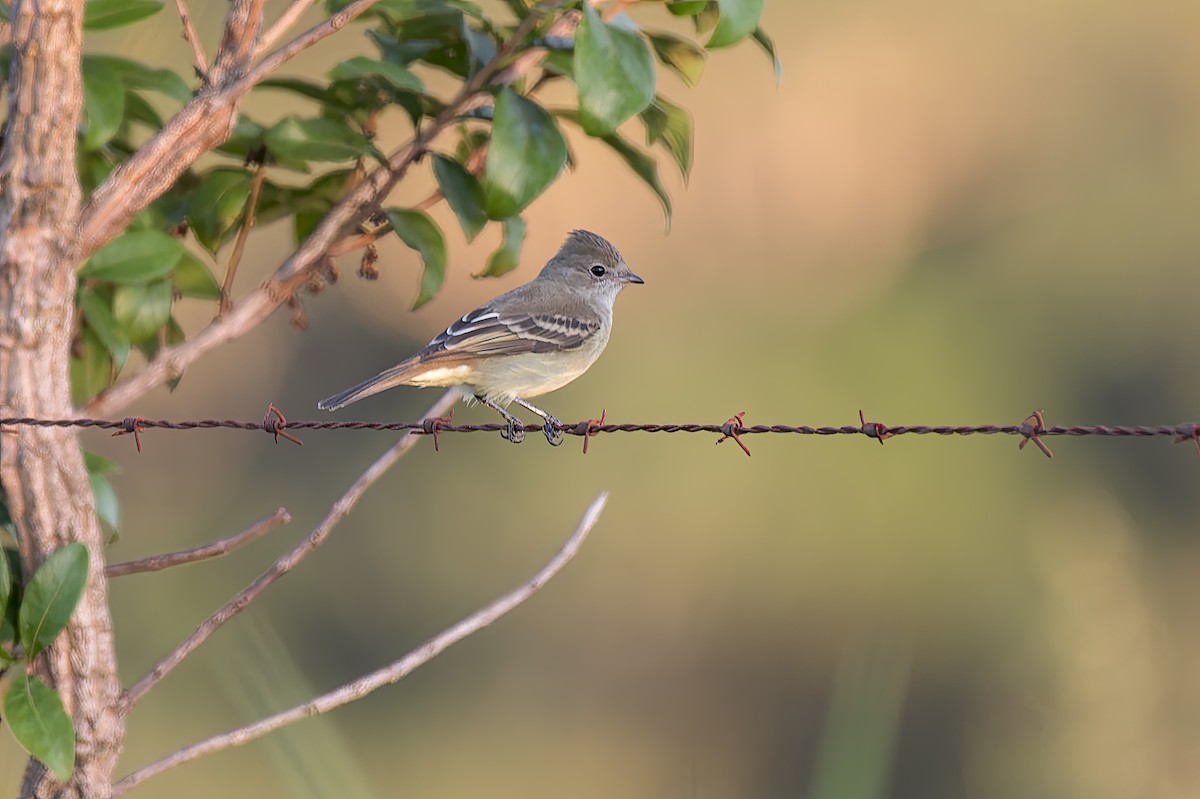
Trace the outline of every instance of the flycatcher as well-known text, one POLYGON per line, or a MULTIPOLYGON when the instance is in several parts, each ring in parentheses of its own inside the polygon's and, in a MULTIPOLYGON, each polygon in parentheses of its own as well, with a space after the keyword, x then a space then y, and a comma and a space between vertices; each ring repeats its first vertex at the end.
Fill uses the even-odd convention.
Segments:
POLYGON ((527 400, 563 387, 584 373, 602 353, 610 337, 615 297, 627 284, 645 282, 631 271, 618 251, 604 238, 585 230, 574 230, 534 280, 508 292, 462 316, 413 356, 365 381, 318 403, 318 409, 332 411, 400 384, 424 387, 460 386, 466 401, 476 400, 501 414, 508 424, 503 437, 516 444, 524 439, 524 424, 504 409, 513 401, 544 419, 543 433, 555 447, 563 441, 556 418, 527 400))

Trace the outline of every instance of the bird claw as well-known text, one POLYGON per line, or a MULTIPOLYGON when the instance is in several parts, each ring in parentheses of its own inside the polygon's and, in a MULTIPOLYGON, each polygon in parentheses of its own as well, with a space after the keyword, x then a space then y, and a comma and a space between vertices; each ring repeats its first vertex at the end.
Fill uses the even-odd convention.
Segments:
POLYGON ((519 444, 525 439, 525 431, 523 428, 523 424, 514 419, 510 419, 505 429, 501 431, 501 437, 515 444, 519 444))
POLYGON ((549 416, 546 420, 542 428, 549 444, 556 447, 561 445, 564 439, 561 430, 559 430, 560 421, 554 417, 549 416))

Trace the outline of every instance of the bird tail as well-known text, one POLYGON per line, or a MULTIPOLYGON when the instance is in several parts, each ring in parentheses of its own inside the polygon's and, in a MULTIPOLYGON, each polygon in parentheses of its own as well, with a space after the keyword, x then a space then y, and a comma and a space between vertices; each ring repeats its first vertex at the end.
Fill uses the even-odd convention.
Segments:
POLYGON ((367 380, 317 403, 318 410, 333 411, 390 388, 407 383, 411 373, 412 364, 406 362, 390 368, 367 380))

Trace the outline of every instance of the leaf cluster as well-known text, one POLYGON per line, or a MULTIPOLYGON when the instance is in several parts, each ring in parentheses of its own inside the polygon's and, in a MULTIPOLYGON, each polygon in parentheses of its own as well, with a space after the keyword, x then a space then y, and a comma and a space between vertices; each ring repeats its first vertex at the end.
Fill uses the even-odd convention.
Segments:
MULTIPOLYGON (((477 276, 499 276, 517 267, 527 227, 521 215, 574 161, 561 126, 564 122, 607 145, 657 197, 669 226, 672 204, 653 155, 629 137, 631 124, 641 128, 645 146, 661 149, 686 181, 693 162, 692 118, 684 108, 662 95, 657 74, 662 66, 692 87, 700 80, 708 51, 751 38, 778 60, 759 22, 764 0, 649 1, 644 5, 665 10, 664 23, 690 22, 691 34, 643 27, 629 15, 575 0, 546 15, 526 38, 505 50, 505 43, 532 11, 522 0, 506 2, 513 18, 503 21, 468 0, 380 0, 362 20, 374 53, 337 62, 321 80, 277 77, 263 81, 256 90, 290 93, 298 111, 268 124, 242 112, 230 137, 208 161, 185 172, 173 189, 146 208, 128 229, 94 254, 79 272, 77 327, 71 360, 73 399, 80 404, 114 383, 135 350, 147 358, 186 339, 174 307, 183 298, 227 303, 218 275, 237 266, 228 245, 252 225, 288 220, 298 244, 371 167, 385 160, 374 144, 375 132, 397 112, 414 131, 446 110, 452 100, 427 88, 432 73, 448 74, 463 86, 489 69, 483 92, 456 115, 453 135, 431 143, 428 159, 439 193, 416 208, 384 208, 378 218, 421 258, 423 267, 414 307, 429 301, 442 286, 446 268, 446 236, 425 208, 444 198, 469 241, 491 224, 499 225, 503 240, 477 276), (551 109, 540 97, 544 86, 566 81, 575 87, 576 103, 551 109), (517 80, 502 79, 502 69, 529 55, 541 61, 517 80)), ((92 192, 193 94, 179 74, 110 55, 85 55, 83 67, 84 113, 80 129, 79 170, 85 192, 92 192)), ((160 11, 161 0, 90 0, 85 27, 92 30, 134 23, 160 11)), ((327 12, 339 11, 347 0, 328 0, 327 12)))
POLYGON ((88 577, 89 551, 82 543, 70 543, 51 553, 23 585, 16 550, 0 548, 0 667, 15 674, 3 696, 3 717, 6 725, 19 744, 53 771, 60 780, 67 781, 74 767, 75 747, 74 727, 59 695, 33 674, 30 665, 35 657, 52 644, 61 633, 82 596, 88 577))

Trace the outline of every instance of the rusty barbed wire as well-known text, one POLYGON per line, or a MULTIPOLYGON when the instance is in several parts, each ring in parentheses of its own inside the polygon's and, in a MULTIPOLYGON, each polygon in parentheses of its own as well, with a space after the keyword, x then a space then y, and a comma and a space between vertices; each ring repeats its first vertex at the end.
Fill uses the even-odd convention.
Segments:
MULTIPOLYGON (((599 419, 589 419, 574 423, 559 423, 557 428, 562 434, 582 437, 585 455, 591 438, 601 433, 707 433, 720 435, 717 444, 732 438, 749 457, 750 450, 741 437, 750 435, 785 434, 826 436, 863 435, 883 443, 898 436, 909 435, 963 436, 978 435, 1005 435, 1021 437, 1020 448, 1032 441, 1048 458, 1054 455, 1042 439, 1055 436, 1148 437, 1170 437, 1175 443, 1192 442, 1200 456, 1200 423, 1190 422, 1173 425, 1094 425, 1046 426, 1043 410, 1034 411, 1022 423, 1013 425, 909 425, 891 426, 867 420, 860 409, 859 425, 823 426, 773 424, 745 425, 744 410, 722 423, 609 423, 604 412, 599 419)), ((29 417, 0 417, 0 429, 11 433, 16 426, 115 430, 113 436, 132 435, 139 452, 143 433, 153 429, 182 430, 231 429, 267 432, 277 441, 282 437, 298 445, 304 443, 289 431, 308 430, 361 430, 381 432, 412 432, 432 436, 436 452, 439 448, 439 435, 443 433, 499 432, 508 429, 504 423, 453 424, 453 415, 412 422, 344 421, 334 420, 290 420, 272 403, 261 421, 222 419, 204 419, 176 421, 135 416, 117 420, 81 417, 60 419, 29 417)), ((542 431, 543 425, 528 423, 522 427, 527 432, 542 431)))

